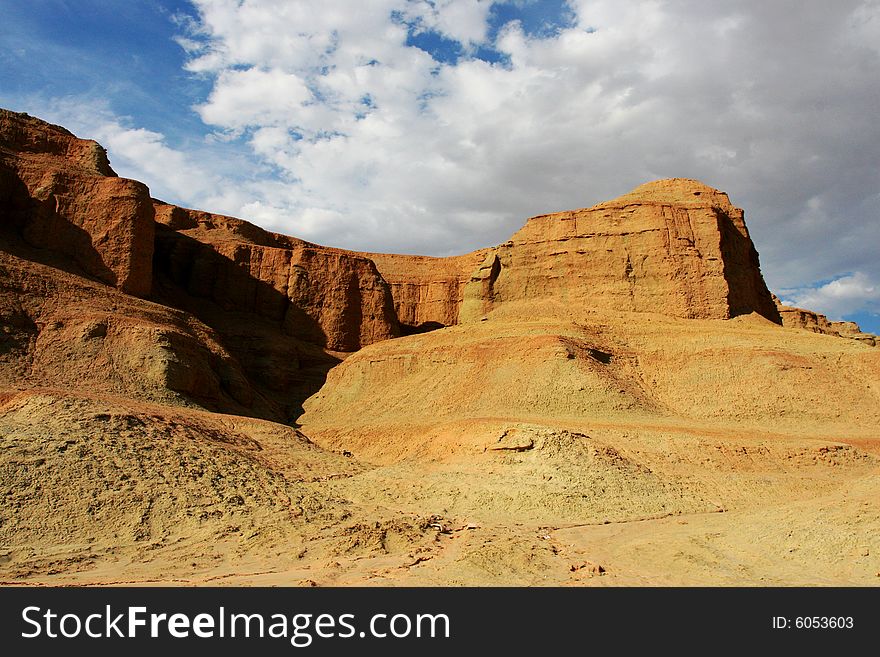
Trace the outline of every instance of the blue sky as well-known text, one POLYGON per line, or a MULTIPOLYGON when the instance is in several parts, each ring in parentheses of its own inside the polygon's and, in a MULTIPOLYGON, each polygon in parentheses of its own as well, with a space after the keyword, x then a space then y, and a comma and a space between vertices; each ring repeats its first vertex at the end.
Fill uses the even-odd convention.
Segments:
POLYGON ((501 242, 530 215, 588 205, 622 194, 646 180, 674 176, 693 177, 725 190, 745 212, 770 287, 786 300, 880 331, 880 127, 874 117, 880 102, 880 5, 874 0, 708 3, 691 0, 548 0, 379 0, 363 1, 202 0, 184 1, 4 0, 0 34, 0 106, 46 118, 105 145, 118 173, 144 181, 158 198, 238 216, 275 230, 347 248, 447 255, 501 242))
POLYGON ((171 140, 178 141, 205 131, 198 115, 189 108, 210 91, 210 81, 193 76, 184 70, 185 52, 173 40, 177 30, 171 16, 192 9, 186 2, 115 2, 111 0, 74 0, 62 1, 32 0, 22 2, 4 1, 3 21, 0 30, 2 37, 0 87, 7 96, 35 94, 57 97, 78 96, 105 98, 116 113, 134 118, 139 126, 164 132, 171 140))

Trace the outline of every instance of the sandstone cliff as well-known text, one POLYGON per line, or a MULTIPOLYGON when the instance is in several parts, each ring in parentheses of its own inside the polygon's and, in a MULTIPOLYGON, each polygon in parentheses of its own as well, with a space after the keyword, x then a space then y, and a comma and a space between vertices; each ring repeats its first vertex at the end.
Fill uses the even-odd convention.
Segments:
POLYGON ((104 149, 94 142, 78 139, 64 129, 21 114, 0 110, 0 229, 17 233, 28 244, 70 256, 84 272, 129 294, 146 297, 150 292, 154 229, 153 212, 147 187, 141 183, 116 177, 109 165, 104 149))
POLYGON ((140 375, 154 371, 156 380, 139 392, 153 399, 157 385, 208 407, 284 419, 299 416, 302 402, 321 387, 328 371, 347 354, 392 337, 495 318, 510 322, 535 319, 566 320, 579 313, 649 313, 685 318, 726 319, 753 312, 786 325, 873 342, 871 337, 807 311, 776 306, 761 277, 757 255, 739 211, 723 193, 692 180, 676 179, 650 182, 617 199, 589 208, 533 217, 505 244, 450 258, 354 252, 321 246, 264 230, 242 220, 179 207, 151 199, 144 184, 116 177, 101 146, 32 117, 3 110, 0 114, 0 242, 8 255, 7 306, 17 294, 24 301, 4 320, 31 367, 30 375, 50 381, 89 380, 100 386, 101 374, 91 364, 108 363, 110 389, 135 394, 140 375), (100 300, 102 283, 124 293, 109 305, 100 300), (148 307, 121 301, 128 294, 147 297, 159 305, 148 307), (77 274, 93 281, 78 283, 77 274))
POLYGON ((857 340, 872 346, 877 346, 879 337, 872 334, 862 332, 859 326, 855 322, 843 321, 831 321, 824 315, 812 311, 783 304, 781 300, 773 294, 773 298, 781 317, 783 325, 788 328, 804 329, 812 332, 846 338, 857 340))
POLYGON ((441 259, 369 254, 391 286, 401 323, 416 326, 430 322, 445 325, 476 321, 494 309, 507 305, 506 316, 516 314, 512 306, 523 305, 522 314, 526 318, 535 312, 530 302, 540 302, 542 315, 554 314, 554 306, 566 313, 573 307, 610 312, 653 312, 688 318, 728 318, 755 312, 779 324, 781 318, 760 273, 757 253, 749 237, 741 210, 731 204, 726 194, 693 180, 669 179, 646 184, 617 199, 590 208, 533 217, 509 241, 497 247, 454 258, 441 259))
POLYGON ((342 250, 323 247, 293 238, 267 232, 243 221, 156 202, 156 274, 165 276, 192 296, 210 299, 225 309, 254 314, 277 323, 284 333, 334 351, 357 351, 361 346, 400 335, 390 288, 370 258, 342 250))
POLYGON ((370 258, 270 233, 241 220, 180 208, 153 200, 144 184, 117 177, 98 143, 77 138, 66 130, 25 115, 0 111, 0 248, 5 254, 4 307, 15 310, 2 319, 10 340, 22 348, 15 362, 30 364, 29 377, 49 385, 88 381, 97 388, 155 400, 160 388, 209 408, 286 420, 299 414, 299 403, 320 386, 327 370, 339 361, 331 352, 352 352, 364 345, 400 335, 390 290, 370 258), (101 283, 160 303, 146 308, 127 297, 101 291, 101 283))
POLYGON ((460 256, 443 258, 370 253, 364 254, 376 263, 377 268, 390 287, 395 310, 403 333, 416 333, 457 324, 461 321, 460 313, 468 285, 488 250, 482 250, 460 256))
POLYGON ((154 250, 160 273, 195 296, 210 298, 222 306, 256 314, 278 322, 286 333, 332 350, 353 351, 365 344, 400 335, 389 288, 370 259, 354 253, 315 245, 293 238, 270 233, 241 220, 176 207, 152 200, 144 184, 116 177, 102 148, 94 141, 80 140, 64 129, 22 114, 0 110, 0 201, 2 228, 34 247, 69 257, 84 273, 133 295, 149 297, 153 278, 154 250))
POLYGON ((648 183, 619 198, 587 209, 536 217, 497 250, 501 268, 493 288, 495 303, 550 296, 590 309, 616 311, 655 312, 686 318, 726 318, 756 312, 778 323, 778 314, 760 273, 757 254, 746 230, 742 211, 731 204, 727 195, 691 179, 671 179, 648 183))

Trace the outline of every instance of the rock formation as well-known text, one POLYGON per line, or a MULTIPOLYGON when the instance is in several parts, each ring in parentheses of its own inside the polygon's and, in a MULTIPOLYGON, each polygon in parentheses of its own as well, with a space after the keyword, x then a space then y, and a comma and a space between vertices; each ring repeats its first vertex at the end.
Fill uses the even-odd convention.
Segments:
MULTIPOLYGON (((541 302, 543 314, 552 313, 552 306, 600 311, 649 312, 689 318, 728 318, 755 312, 779 324, 780 311, 763 282, 754 248, 739 209, 733 206, 725 194, 690 179, 669 179, 646 184, 617 199, 590 208, 533 217, 507 243, 461 256, 445 258, 352 252, 320 246, 264 230, 240 220, 182 208, 150 199, 144 185, 116 177, 98 143, 77 139, 63 128, 4 110, 0 114, 0 193, 4 206, 4 225, 18 234, 27 244, 69 256, 84 272, 127 293, 148 297, 155 277, 193 297, 209 300, 222 308, 253 314, 275 323, 284 334, 332 351, 348 352, 402 334, 476 321, 502 306, 510 317, 520 303, 528 316, 532 303, 541 302)), ((826 332, 852 334, 850 328, 831 329, 802 315, 791 326, 822 326, 826 332)))
POLYGON ((62 128, 19 114, 0 109, 0 201, 3 229, 16 231, 29 245, 68 255, 88 274, 127 293, 144 297, 150 294, 154 234, 153 210, 147 187, 139 182, 118 178, 110 167, 104 149, 95 142, 78 139, 62 128))
MULTIPOLYGON (((263 230, 242 220, 178 207, 151 198, 144 184, 116 177, 101 146, 39 120, 4 110, 0 114, 0 196, 6 252, 43 263, 43 280, 53 279, 58 268, 154 301, 178 314, 162 320, 169 328, 153 342, 167 357, 157 359, 167 388, 209 405, 286 419, 298 415, 301 402, 318 389, 340 355, 393 337, 481 321, 494 314, 507 320, 569 317, 572 312, 653 313, 686 318, 725 319, 754 312, 776 323, 873 342, 853 326, 777 304, 764 284, 742 213, 723 193, 692 180, 670 179, 646 184, 619 198, 590 208, 534 217, 505 244, 456 257, 442 258, 354 252, 325 247, 263 230)), ((126 300, 115 307, 128 319, 102 320, 98 308, 84 316, 78 306, 58 302, 52 313, 37 311, 39 294, 19 314, 32 333, 34 373, 60 357, 83 366, 65 368, 89 378, 87 361, 97 356, 93 349, 79 353, 69 333, 91 316, 102 344, 133 339, 140 329, 121 328, 156 314, 126 300)), ((119 378, 134 381, 153 367, 129 358, 111 357, 119 378)), ((48 284, 45 294, 61 300, 67 288, 85 285, 70 277, 48 284)), ((18 287, 27 288, 28 268, 9 263, 18 287)), ((95 298, 94 286, 72 297, 95 298)))
POLYGON ((487 251, 483 250, 462 256, 443 258, 370 253, 365 255, 375 262, 379 271, 390 287, 397 316, 403 333, 414 333, 457 324, 461 321, 460 312, 465 296, 465 290, 487 251))
MULTIPOLYGON (((780 317, 760 273, 757 254, 746 229, 742 211, 731 204, 727 195, 693 180, 673 179, 648 183, 619 198, 590 208, 533 217, 505 244, 455 258, 427 258, 370 254, 391 287, 400 321, 404 326, 448 325, 477 321, 492 310, 506 305, 508 317, 521 302, 541 302, 543 315, 552 314, 553 303, 567 312, 573 307, 596 311, 652 312, 687 318, 728 318, 755 312, 779 324, 780 317)), ((533 307, 522 310, 525 316, 533 314, 533 307)))
POLYGON ((159 581, 233 583, 582 584, 589 573, 627 583, 707 583, 687 571, 678 579, 664 579, 668 565, 701 563, 726 583, 766 583, 764 571, 743 571, 748 559, 779 568, 779 582, 814 584, 816 556, 833 583, 871 584, 880 568, 876 473, 880 416, 880 349, 854 325, 783 305, 766 289, 741 211, 723 193, 686 178, 656 181, 595 207, 533 217, 506 243, 450 258, 361 253, 326 247, 270 232, 238 219, 182 208, 151 198, 144 184, 116 177, 101 146, 26 115, 0 110, 0 498, 0 571, 5 581, 65 584, 159 581), (653 561, 662 572, 643 577, 645 535, 637 535, 633 547, 618 542, 649 522, 671 540, 653 561), (620 521, 602 567, 592 552, 604 524, 620 521), (766 541, 775 531, 780 560, 767 558, 766 541), (657 522, 686 513, 692 529, 657 522), (802 553, 788 546, 793 532, 806 537, 802 553), (625 554, 634 554, 635 573, 625 574, 625 554), (712 540, 733 536, 720 552, 712 540), (737 514, 706 513, 736 507, 737 514))
POLYGON ((398 336, 399 328, 389 287, 370 259, 355 253, 324 247, 265 231, 238 219, 185 209, 156 201, 157 232, 155 261, 160 274, 193 296, 210 299, 224 309, 253 314, 277 323, 284 333, 334 351, 355 351, 364 345, 398 336))
POLYGON ((741 210, 732 206, 726 194, 692 180, 672 179, 648 183, 619 198, 587 209, 534 217, 496 253, 501 268, 492 287, 493 304, 526 299, 558 298, 564 303, 602 311, 657 312, 679 317, 724 319, 754 312, 778 322, 778 315, 760 273, 757 254, 748 234, 741 210))
POLYGON ((824 315, 812 311, 783 304, 779 298, 773 294, 773 298, 779 312, 783 326, 790 328, 804 329, 812 332, 858 340, 872 346, 878 345, 878 336, 862 332, 859 326, 855 322, 843 321, 831 321, 824 315))

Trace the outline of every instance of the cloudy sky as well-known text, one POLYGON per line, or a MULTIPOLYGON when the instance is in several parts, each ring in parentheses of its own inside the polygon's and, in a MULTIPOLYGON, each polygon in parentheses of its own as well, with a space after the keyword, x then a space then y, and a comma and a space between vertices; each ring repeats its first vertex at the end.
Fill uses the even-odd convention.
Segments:
POLYGON ((139 0, 3 0, 0 27, 0 106, 46 118, 107 146, 116 172, 148 183, 155 197, 180 204, 241 217, 268 228, 330 245, 358 249, 448 255, 502 242, 530 215, 585 206, 620 195, 644 181, 673 176, 697 178, 728 193, 744 209, 769 286, 785 300, 880 330, 880 0, 633 0, 139 0))

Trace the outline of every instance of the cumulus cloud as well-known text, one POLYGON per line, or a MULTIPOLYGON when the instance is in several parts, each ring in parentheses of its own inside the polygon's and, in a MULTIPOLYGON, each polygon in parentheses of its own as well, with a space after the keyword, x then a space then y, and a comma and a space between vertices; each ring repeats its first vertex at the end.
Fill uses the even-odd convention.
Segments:
POLYGON ((880 305, 880 284, 873 281, 864 272, 855 272, 816 287, 784 291, 784 299, 787 304, 815 310, 827 315, 833 319, 839 319, 847 315, 876 308, 880 305))
POLYGON ((206 103, 201 109, 201 116, 205 122, 235 129, 255 125, 264 126, 283 125, 291 115, 299 111, 311 97, 306 84, 298 77, 277 69, 264 70, 253 68, 245 70, 227 70, 222 72, 206 103))
POLYGON ((452 0, 192 0, 192 16, 180 19, 178 41, 187 53, 186 70, 208 81, 211 89, 194 108, 220 144, 249 155, 237 172, 222 157, 202 157, 190 147, 171 152, 162 137, 120 120, 88 136, 105 136, 115 167, 123 160, 149 184, 171 190, 181 202, 239 215, 270 228, 320 242, 357 249, 442 254, 466 251, 505 240, 529 215, 590 205, 623 193, 647 180, 673 176, 695 177, 729 192, 734 203, 743 207, 772 289, 803 290, 796 296, 833 315, 857 306, 880 311, 880 300, 865 291, 880 279, 878 220, 880 213, 880 124, 875 117, 880 101, 880 3, 874 0, 708 3, 697 0, 568 0, 564 2, 452 0), (810 292, 810 282, 832 280, 863 287, 862 301, 838 302, 845 295, 830 283, 810 292), (533 29, 515 10, 557 11, 536 21, 553 29, 533 29))
POLYGON ((738 3, 723 7, 694 1, 618 3, 607 0, 569 1, 573 22, 549 34, 528 34, 517 21, 492 26, 491 1, 279 2, 196 0, 197 18, 189 34, 190 70, 214 77, 213 90, 199 110, 204 120, 222 131, 244 131, 256 157, 272 164, 292 186, 253 200, 276 227, 347 246, 441 253, 465 250, 503 239, 529 214, 586 205, 624 192, 647 179, 677 175, 694 176, 730 191, 734 201, 746 208, 772 284, 786 286, 839 274, 844 263, 866 267, 873 254, 863 237, 877 209, 879 129, 872 117, 877 98, 876 2, 738 3), (452 64, 413 45, 407 37, 427 31, 457 42, 465 55, 452 64), (859 234, 847 248, 827 249, 831 226, 835 235, 859 234), (497 58, 471 56, 476 45, 495 53, 497 58), (821 244, 827 255, 819 264, 812 255, 821 244))
POLYGON ((433 30, 447 38, 468 46, 481 44, 486 39, 488 16, 492 4, 491 0, 434 0, 430 2, 411 2, 403 8, 402 15, 414 22, 416 31, 433 30))

